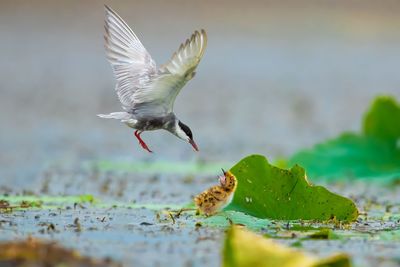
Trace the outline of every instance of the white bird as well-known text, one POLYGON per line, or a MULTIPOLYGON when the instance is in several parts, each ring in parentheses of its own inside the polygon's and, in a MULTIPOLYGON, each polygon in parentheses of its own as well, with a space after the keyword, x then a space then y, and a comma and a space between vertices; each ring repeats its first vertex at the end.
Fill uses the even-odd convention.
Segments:
POLYGON ((99 117, 117 119, 136 130, 135 135, 143 149, 152 152, 141 138, 140 134, 145 131, 163 129, 188 142, 198 152, 198 148, 194 140, 190 128, 180 121, 173 112, 173 108, 176 97, 187 82, 194 77, 196 68, 204 53, 207 42, 207 36, 204 30, 194 32, 190 38, 185 41, 173 55, 170 61, 158 68, 148 52, 135 34, 119 15, 109 7, 105 5, 105 46, 107 58, 111 65, 117 81, 115 89, 124 111, 98 115, 99 117))

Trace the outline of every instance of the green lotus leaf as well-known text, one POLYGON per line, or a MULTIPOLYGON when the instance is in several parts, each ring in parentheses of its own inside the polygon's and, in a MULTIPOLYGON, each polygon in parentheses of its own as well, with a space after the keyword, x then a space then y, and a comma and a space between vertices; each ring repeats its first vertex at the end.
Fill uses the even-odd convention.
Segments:
POLYGON ((299 164, 304 167, 311 178, 346 179, 353 178, 372 179, 382 181, 392 181, 400 178, 400 150, 399 146, 400 130, 400 106, 391 97, 378 97, 373 103, 371 108, 364 117, 363 132, 359 134, 353 133, 345 133, 334 139, 315 145, 313 148, 300 151, 291 157, 288 162, 288 166, 299 164))
POLYGON ((240 211, 259 218, 277 219, 286 220, 296 220, 296 219, 325 221, 325 220, 334 219, 347 222, 354 221, 358 216, 358 211, 353 201, 329 191, 325 187, 311 185, 307 180, 304 169, 297 165, 289 170, 279 168, 271 165, 264 156, 258 155, 252 155, 243 159, 232 168, 231 172, 236 176, 238 183, 232 202, 226 209, 240 211))

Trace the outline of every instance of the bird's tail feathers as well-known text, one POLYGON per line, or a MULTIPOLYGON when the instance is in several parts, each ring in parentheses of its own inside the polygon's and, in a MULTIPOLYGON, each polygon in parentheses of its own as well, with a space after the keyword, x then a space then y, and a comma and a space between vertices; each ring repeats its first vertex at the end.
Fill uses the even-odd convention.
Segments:
POLYGON ((97 116, 101 118, 114 119, 122 120, 126 120, 130 119, 130 114, 126 112, 111 112, 113 113, 105 114, 98 114, 97 116))

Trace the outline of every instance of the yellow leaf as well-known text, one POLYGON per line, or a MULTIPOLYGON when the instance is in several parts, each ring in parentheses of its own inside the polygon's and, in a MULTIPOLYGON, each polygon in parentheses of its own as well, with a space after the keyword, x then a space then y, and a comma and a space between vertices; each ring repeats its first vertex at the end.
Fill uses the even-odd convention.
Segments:
POLYGON ((314 256, 302 252, 298 250, 292 249, 282 245, 237 226, 233 226, 228 231, 226 236, 223 254, 223 267, 245 267, 249 266, 266 267, 347 267, 351 266, 349 256, 345 254, 339 254, 326 258, 320 259, 314 256))

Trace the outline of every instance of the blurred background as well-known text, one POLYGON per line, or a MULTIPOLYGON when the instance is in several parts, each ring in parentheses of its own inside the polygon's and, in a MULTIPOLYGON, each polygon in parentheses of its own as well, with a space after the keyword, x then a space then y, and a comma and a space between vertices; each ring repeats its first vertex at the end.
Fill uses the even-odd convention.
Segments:
POLYGON ((400 99, 400 16, 400 3, 396 1, 115 1, 43 1, 0 0, 0 176, 2 180, 27 182, 53 162, 72 164, 95 160, 179 160, 236 161, 249 153, 261 153, 272 159, 289 155, 297 150, 334 136, 346 130, 359 130, 362 114, 377 94, 391 94, 400 99), (103 30, 104 4, 109 5, 131 26, 158 64, 162 65, 194 30, 203 28, 207 31, 209 39, 207 50, 195 77, 181 92, 175 104, 175 111, 184 123, 189 125, 200 148, 200 153, 193 152, 191 147, 167 132, 157 131, 143 134, 143 138, 155 153, 150 155, 141 149, 131 129, 116 121, 99 119, 95 114, 120 111, 120 105, 114 92, 115 81, 109 64, 105 58, 103 46, 103 30))

